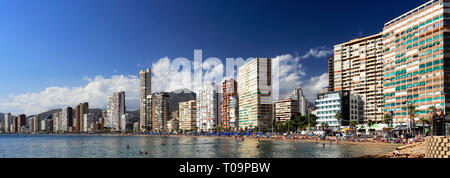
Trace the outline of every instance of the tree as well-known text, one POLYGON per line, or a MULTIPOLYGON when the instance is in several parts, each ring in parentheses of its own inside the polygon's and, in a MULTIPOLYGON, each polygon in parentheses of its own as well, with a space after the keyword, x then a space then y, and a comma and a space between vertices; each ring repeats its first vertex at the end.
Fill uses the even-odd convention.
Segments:
POLYGON ((352 129, 358 125, 358 122, 356 121, 351 121, 350 124, 350 128, 352 128, 352 129))
POLYGON ((375 122, 373 120, 368 120, 368 124, 367 122, 368 127, 372 127, 370 126, 375 125, 375 122))
POLYGON ((407 108, 409 117, 410 117, 410 122, 413 129, 411 130, 414 130, 412 133, 414 137, 415 135, 415 128, 414 123, 414 119, 416 115, 415 116, 416 112, 416 107, 413 103, 409 103, 411 104, 408 104, 407 108))
POLYGON ((303 131, 310 127, 315 127, 317 124, 317 117, 315 115, 309 114, 311 115, 301 116, 297 116, 297 118, 293 120, 293 123, 289 123, 295 125, 296 130, 300 129, 301 130, 303 131))
POLYGON ((429 109, 427 110, 430 110, 431 117, 430 118, 431 123, 429 124, 432 129, 433 125, 432 127, 433 122, 432 122, 435 117, 437 117, 437 112, 436 114, 437 108, 435 106, 431 106, 427 108, 429 109))
POLYGON ((324 130, 328 128, 328 123, 324 122, 322 122, 321 125, 322 131, 326 131, 324 130))
MULTIPOLYGON (((430 118, 421 118, 418 122, 422 124, 424 128, 428 125, 431 125, 432 121, 432 119, 430 118)), ((425 135, 425 131, 423 131, 423 135, 425 135)))
POLYGON ((340 130, 341 124, 342 116, 341 112, 337 112, 335 115, 336 120, 338 120, 339 127, 338 130, 340 130))
POLYGON ((388 125, 388 126, 392 127, 392 120, 393 122, 391 115, 389 114, 385 114, 384 117, 383 123, 388 125))

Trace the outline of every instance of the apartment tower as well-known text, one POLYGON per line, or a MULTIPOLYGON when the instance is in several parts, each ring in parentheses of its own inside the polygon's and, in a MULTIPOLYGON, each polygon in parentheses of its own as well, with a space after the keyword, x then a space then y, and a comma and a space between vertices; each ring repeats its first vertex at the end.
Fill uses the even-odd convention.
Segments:
POLYGON ((9 133, 10 131, 11 133, 11 128, 12 122, 11 113, 5 113, 4 118, 4 122, 5 132, 9 133))
POLYGON ((139 129, 142 131, 146 131, 147 128, 151 128, 151 118, 147 113, 148 108, 147 97, 148 96, 152 94, 151 89, 151 71, 148 67, 146 70, 141 70, 140 73, 140 114, 139 129))
POLYGON ((359 123, 363 123, 369 120, 379 123, 383 121, 383 114, 382 109, 383 103, 383 88, 382 84, 383 74, 383 52, 382 33, 366 37, 355 39, 345 43, 339 44, 334 46, 334 59, 333 64, 334 72, 333 83, 334 81, 333 91, 339 91, 344 90, 349 91, 353 94, 359 95, 364 103, 364 116, 362 116, 358 119, 359 123))
POLYGON ((197 96, 197 127, 198 131, 211 132, 219 125, 219 96, 217 92, 217 88, 215 84, 215 82, 205 82, 205 83, 199 90, 197 96))
POLYGON ((449 110, 449 106, 444 103, 450 103, 449 93, 450 89, 449 80, 444 79, 450 77, 449 67, 449 56, 450 18, 450 2, 447 0, 432 0, 386 23, 383 30, 384 58, 384 88, 383 92, 384 96, 384 112, 393 114, 394 125, 406 125, 411 121, 407 109, 408 105, 415 105, 417 110, 416 115, 416 119, 430 116, 428 108, 431 106, 441 109, 445 112, 449 110))
POLYGON ((167 122, 168 122, 170 118, 169 103, 169 96, 167 93, 163 92, 151 95, 149 96, 147 102, 152 105, 151 106, 151 110, 147 113, 150 118, 152 118, 152 131, 160 132, 169 130, 167 128, 167 122))
POLYGON ((109 96, 107 99, 107 117, 105 121, 104 126, 107 128, 112 129, 112 131, 119 131, 123 130, 124 126, 122 121, 121 121, 123 114, 124 116, 126 112, 125 99, 125 92, 123 91, 119 92, 113 93, 113 96, 109 96))
POLYGON ((195 130, 197 129, 196 124, 196 115, 197 117, 196 111, 197 113, 196 104, 196 100, 190 100, 192 101, 180 102, 179 105, 179 129, 185 131, 190 131, 195 130))
POLYGON ((237 91, 237 81, 231 78, 230 79, 226 79, 222 84, 222 95, 221 116, 222 122, 221 124, 224 129, 230 129, 231 127, 236 128, 230 124, 230 120, 232 116, 232 115, 236 117, 238 109, 236 104, 232 105, 231 104, 233 97, 235 100, 238 96, 237 91), (236 107, 234 109, 230 108, 232 107, 236 107), (236 113, 231 114, 232 111, 236 113))
POLYGON ((84 114, 88 114, 89 112, 89 104, 86 102, 82 103, 80 103, 80 104, 76 106, 75 113, 75 130, 78 131, 82 131, 84 127, 84 114))
POLYGON ((290 120, 294 117, 295 117, 299 115, 299 111, 298 102, 299 101, 289 98, 288 99, 280 100, 275 103, 275 116, 277 119, 278 120, 284 122, 290 120))
POLYGON ((271 125, 273 117, 272 116, 272 84, 271 77, 272 63, 271 59, 265 58, 255 58, 240 67, 238 78, 239 84, 238 89, 239 101, 239 128, 251 130, 257 128, 261 131, 269 128, 271 125))
POLYGON ((69 128, 72 127, 73 127, 73 108, 71 107, 64 107, 66 108, 62 108, 62 110, 59 116, 59 129, 62 131, 69 131, 69 128))

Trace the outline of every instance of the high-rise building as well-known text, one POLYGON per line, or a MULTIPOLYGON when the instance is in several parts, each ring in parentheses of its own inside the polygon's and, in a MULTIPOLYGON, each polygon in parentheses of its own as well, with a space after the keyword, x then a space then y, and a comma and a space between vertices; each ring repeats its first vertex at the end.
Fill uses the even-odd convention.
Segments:
POLYGON ((92 113, 86 113, 88 114, 83 114, 83 127, 81 131, 86 132, 87 132, 93 129, 94 127, 94 125, 92 125, 96 122, 95 115, 92 113))
POLYGON ((5 132, 11 132, 12 119, 11 114, 12 113, 5 113, 4 118, 4 122, 5 132))
POLYGON ((230 129, 231 127, 235 128, 235 126, 231 126, 231 125, 230 121, 232 116, 237 117, 238 115, 238 106, 237 104, 231 105, 232 99, 233 99, 237 100, 238 96, 237 85, 237 81, 231 78, 230 79, 226 79, 222 84, 222 94, 221 115, 221 124, 224 129, 230 129), (236 113, 231 113, 232 111, 236 113), (235 107, 236 108, 231 108, 231 107, 235 107))
POLYGON ((238 97, 235 97, 233 95, 230 99, 229 106, 229 122, 230 130, 233 131, 238 131, 239 129, 239 108, 238 97))
POLYGON ((53 132, 55 132, 55 133, 61 130, 59 128, 59 122, 60 124, 59 118, 60 112, 57 112, 52 115, 53 121, 53 132))
POLYGON ((25 130, 27 120, 26 122, 26 115, 22 114, 17 116, 13 119, 12 128, 13 126, 12 132, 15 133, 23 133, 27 130, 25 130))
POLYGON ((179 111, 177 110, 176 110, 171 113, 171 118, 168 122, 167 124, 167 128, 169 132, 174 132, 178 131, 179 127, 179 118, 178 120, 179 115, 179 111))
POLYGON ((328 70, 329 80, 328 91, 334 91, 334 57, 330 57, 329 59, 328 57, 328 70))
POLYGON ((364 102, 364 121, 371 120, 379 123, 383 121, 382 102, 383 104, 383 88, 382 84, 383 80, 383 49, 382 34, 380 33, 370 36, 352 40, 348 42, 340 44, 334 46, 334 91, 347 90, 352 92, 352 93, 360 96, 364 102))
POLYGON ((443 110, 445 114, 450 109, 448 103, 450 103, 450 87, 449 83, 450 71, 447 67, 450 63, 448 59, 449 55, 448 41, 450 34, 450 16, 448 13, 450 9, 450 2, 446 0, 432 0, 388 22, 384 25, 383 34, 384 53, 383 57, 384 63, 384 81, 383 85, 384 103, 383 111, 386 113, 393 113, 393 125, 406 125, 411 121, 408 114, 407 106, 412 104, 416 106, 416 119, 430 116, 428 107, 433 106, 443 110))
POLYGON ((261 130, 269 129, 271 125, 273 117, 272 116, 272 78, 272 63, 271 59, 263 58, 256 58, 239 67, 238 83, 239 82, 238 88, 239 104, 239 129, 247 129, 251 130, 257 128, 261 130))
POLYGON ((98 122, 100 129, 103 129, 104 127, 105 122, 107 119, 107 110, 102 110, 102 114, 101 117, 98 122))
POLYGON ((170 118, 169 103, 169 96, 167 93, 163 92, 161 93, 157 93, 149 96, 152 96, 150 97, 149 97, 147 102, 151 104, 151 110, 147 113, 149 113, 152 119, 152 130, 158 132, 167 131, 167 122, 170 118))
POLYGON ((319 94, 316 103, 317 111, 317 127, 321 127, 322 123, 327 123, 328 127, 334 129, 336 132, 339 128, 339 126, 349 126, 352 121, 358 121, 360 111, 360 107, 358 107, 361 102, 361 98, 357 95, 353 94, 349 91, 345 90, 340 90, 338 91, 330 92, 323 94, 319 94), (341 116, 340 121, 335 117, 338 112, 341 116))
POLYGON ((69 128, 73 127, 73 108, 71 107, 64 107, 66 108, 62 108, 62 111, 59 116, 59 126, 58 126, 60 131, 64 131, 66 132, 70 130, 69 128))
POLYGON ((53 117, 54 116, 50 115, 40 121, 41 124, 40 125, 39 131, 43 131, 44 132, 49 133, 53 132, 53 117))
POLYGON ((297 108, 298 107, 297 111, 300 115, 305 116, 309 114, 309 108, 311 104, 310 103, 306 98, 303 93, 303 90, 299 87, 298 87, 294 89, 291 95, 291 98, 299 103, 296 104, 297 108))
POLYGON ((32 132, 36 132, 34 133, 41 131, 39 130, 40 128, 40 123, 41 123, 39 119, 39 116, 37 115, 33 117, 32 120, 32 126, 31 128, 32 132))
POLYGON ((148 70, 141 70, 140 73, 140 125, 139 123, 141 132, 142 131, 146 131, 148 129, 146 128, 151 128, 151 116, 147 113, 150 104, 147 103, 147 97, 151 95, 152 94, 151 89, 151 73, 150 69, 146 69, 148 70))
POLYGON ((299 115, 299 111, 298 102, 299 101, 288 98, 289 99, 280 100, 275 103, 275 116, 277 119, 278 120, 284 122, 289 120, 299 115))
POLYGON ((196 104, 196 100, 190 100, 192 101, 180 102, 179 105, 179 129, 184 131, 188 131, 197 130, 196 123, 196 118, 197 116, 196 111, 197 113, 196 104))
POLYGON ((197 128, 199 132, 212 132, 219 124, 219 96, 217 91, 217 87, 214 82, 206 82, 199 90, 197 96, 197 128))
POLYGON ((74 127, 76 131, 83 131, 84 125, 84 114, 88 114, 89 112, 89 106, 88 102, 83 102, 85 103, 80 103, 80 104, 76 106, 75 113, 75 123, 76 123, 74 127))
POLYGON ((122 117, 126 112, 125 99, 125 92, 123 91, 121 92, 117 92, 113 94, 113 96, 108 97, 107 100, 107 118, 105 122, 105 127, 106 127, 113 130, 111 131, 121 131, 126 128, 125 127, 121 121, 122 117))

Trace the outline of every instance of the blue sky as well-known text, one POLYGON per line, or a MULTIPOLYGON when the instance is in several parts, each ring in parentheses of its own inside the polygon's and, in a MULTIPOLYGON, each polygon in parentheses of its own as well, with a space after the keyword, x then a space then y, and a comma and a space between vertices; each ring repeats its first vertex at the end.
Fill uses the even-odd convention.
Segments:
MULTIPOLYGON (((139 69, 138 64, 149 66, 165 56, 170 58, 183 57, 193 60, 193 49, 203 49, 203 57, 218 57, 222 59, 229 57, 274 57, 286 54, 302 56, 311 49, 332 49, 333 45, 347 41, 359 36, 365 36, 380 32, 384 23, 426 2, 425 0, 379 0, 375 1, 349 0, 296 1, 290 0, 41 0, 37 1, 27 0, 0 0, 0 58, 1 64, 0 75, 0 101, 8 98, 8 96, 41 91, 53 86, 77 87, 88 83, 82 77, 89 76, 136 75, 139 69)), ((305 79, 327 72, 326 57, 301 60, 306 74, 305 79)))

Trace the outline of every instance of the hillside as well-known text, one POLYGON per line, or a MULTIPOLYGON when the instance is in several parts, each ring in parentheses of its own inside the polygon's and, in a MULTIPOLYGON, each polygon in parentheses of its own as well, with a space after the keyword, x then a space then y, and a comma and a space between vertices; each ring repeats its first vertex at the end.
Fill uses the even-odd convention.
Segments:
POLYGON ((196 93, 193 92, 188 90, 189 89, 179 89, 181 90, 176 90, 172 92, 167 93, 169 96, 169 111, 172 112, 179 109, 179 102, 183 102, 193 100, 197 99, 196 98, 196 93))

